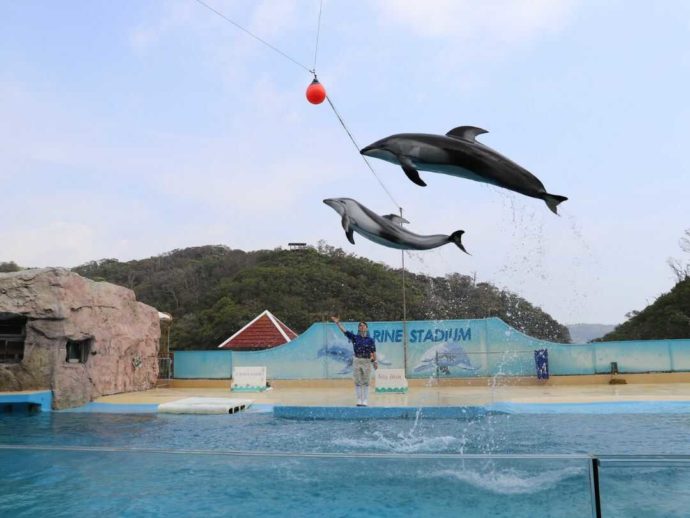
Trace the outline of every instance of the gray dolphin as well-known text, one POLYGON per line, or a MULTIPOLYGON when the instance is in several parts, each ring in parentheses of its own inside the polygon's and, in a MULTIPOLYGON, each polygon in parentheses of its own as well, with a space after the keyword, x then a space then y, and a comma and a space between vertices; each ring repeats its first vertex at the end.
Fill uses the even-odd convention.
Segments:
POLYGON ((413 133, 391 135, 362 149, 360 154, 381 159, 400 166, 411 181, 421 186, 427 185, 420 177, 417 170, 423 170, 456 176, 498 186, 532 197, 544 200, 551 211, 557 214, 557 205, 569 198, 563 196, 547 193, 541 181, 527 170, 489 147, 477 141, 476 136, 489 132, 483 129, 471 126, 463 126, 452 129, 445 136, 440 135, 413 133))
POLYGON ((435 235, 423 236, 408 231, 402 228, 402 223, 410 223, 397 215, 380 216, 353 199, 347 198, 333 198, 322 200, 325 204, 333 208, 342 218, 342 225, 350 242, 354 245, 353 231, 357 232, 369 240, 388 247, 406 250, 426 250, 436 248, 451 242, 456 244, 461 250, 467 253, 461 241, 463 230, 458 230, 449 235, 435 235))

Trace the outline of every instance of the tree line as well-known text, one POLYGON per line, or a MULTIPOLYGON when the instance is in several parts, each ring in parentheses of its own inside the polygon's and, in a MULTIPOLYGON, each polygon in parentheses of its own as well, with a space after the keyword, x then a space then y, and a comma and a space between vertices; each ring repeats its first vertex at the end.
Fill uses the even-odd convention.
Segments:
MULTIPOLYGON (((669 258, 668 263, 676 279, 676 284, 669 292, 662 295, 640 312, 636 310, 630 312, 625 316, 629 319, 619 325, 611 332, 596 341, 638 340, 653 339, 675 339, 690 338, 690 260, 686 258, 669 258)), ((687 228, 678 243, 680 248, 685 254, 690 254, 690 228, 687 228)))
POLYGON ((629 319, 618 326, 612 331, 597 341, 639 340, 656 339, 671 339, 690 338, 690 277, 686 277, 678 281, 671 291, 662 295, 652 304, 641 311, 634 311, 629 314, 629 319))
MULTIPOLYGON (((109 259, 89 262, 72 270, 96 281, 106 281, 133 289, 139 300, 173 316, 170 339, 172 350, 214 348, 267 308, 296 332, 301 333, 313 323, 328 320, 330 315, 337 314, 344 320, 390 321, 402 319, 402 271, 343 251, 320 242, 318 246, 292 250, 277 249, 244 252, 219 245, 212 245, 175 250, 155 257, 125 262, 109 259)), ((432 320, 498 317, 517 329, 533 337, 559 342, 570 342, 569 330, 539 308, 515 294, 484 282, 475 282, 471 276, 454 273, 440 278, 406 272, 407 320, 432 320)))
MULTIPOLYGON (((293 250, 263 250, 246 252, 219 245, 213 245, 175 250, 150 258, 125 262, 112 259, 93 260, 72 270, 92 280, 111 282, 135 290, 137 299, 173 316, 174 322, 171 331, 171 349, 214 348, 265 309, 269 309, 299 334, 314 322, 327 321, 330 315, 337 314, 344 320, 402 320, 402 271, 346 252, 320 241, 319 246, 293 250)), ((436 277, 407 272, 406 278, 407 320, 435 320, 498 317, 529 336, 567 344, 570 340, 569 330, 539 308, 515 294, 459 273, 436 277)), ((598 341, 690 338, 690 260, 669 259, 669 264, 678 281, 672 290, 641 311, 630 311, 627 320, 598 341)), ((0 263, 0 273, 20 271, 22 267, 12 261, 0 263)), ((678 243, 684 252, 690 253, 690 228, 678 243)))

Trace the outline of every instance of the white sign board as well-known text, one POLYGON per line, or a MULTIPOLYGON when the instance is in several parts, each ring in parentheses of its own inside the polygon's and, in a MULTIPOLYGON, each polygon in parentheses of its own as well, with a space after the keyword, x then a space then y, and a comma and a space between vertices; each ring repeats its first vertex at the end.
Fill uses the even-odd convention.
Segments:
POLYGON ((266 390, 266 366, 245 366, 243 367, 233 367, 231 390, 236 391, 261 391, 266 390))
POLYGON ((404 369, 378 369, 376 372, 376 392, 407 392, 408 388, 408 384, 405 375, 404 369))

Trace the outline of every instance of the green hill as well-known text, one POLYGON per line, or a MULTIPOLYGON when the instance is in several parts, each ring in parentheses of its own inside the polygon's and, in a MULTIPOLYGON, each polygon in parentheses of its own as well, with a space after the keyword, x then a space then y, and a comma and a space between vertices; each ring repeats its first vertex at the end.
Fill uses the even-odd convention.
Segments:
MULTIPOLYGON (((318 248, 246 252, 221 246, 206 246, 177 250, 152 258, 126 262, 109 259, 91 262, 72 269, 81 275, 96 280, 104 280, 133 289, 139 300, 172 315, 171 349, 214 348, 262 311, 268 309, 297 332, 302 332, 314 322, 328 319, 330 315, 337 314, 344 320, 402 320, 402 271, 348 253, 321 243, 318 248)), ((406 273, 407 319, 411 320, 498 317, 530 336, 567 343, 570 338, 567 328, 527 301, 510 292, 500 290, 488 283, 474 283, 471 277, 459 274, 437 277, 406 273)))
POLYGON ((670 292, 661 296, 652 304, 631 318, 597 341, 608 341, 646 339, 661 339, 690 338, 690 276, 678 282, 670 292))

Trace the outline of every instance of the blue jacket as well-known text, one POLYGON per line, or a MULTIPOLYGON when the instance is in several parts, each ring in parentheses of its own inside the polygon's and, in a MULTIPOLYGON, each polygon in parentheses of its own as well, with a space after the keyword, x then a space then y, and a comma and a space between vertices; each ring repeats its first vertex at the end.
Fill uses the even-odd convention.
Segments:
POLYGON ((346 330, 345 335, 352 343, 355 357, 360 358, 370 358, 372 353, 376 353, 376 347, 374 339, 369 336, 363 337, 358 334, 355 334, 346 330))

